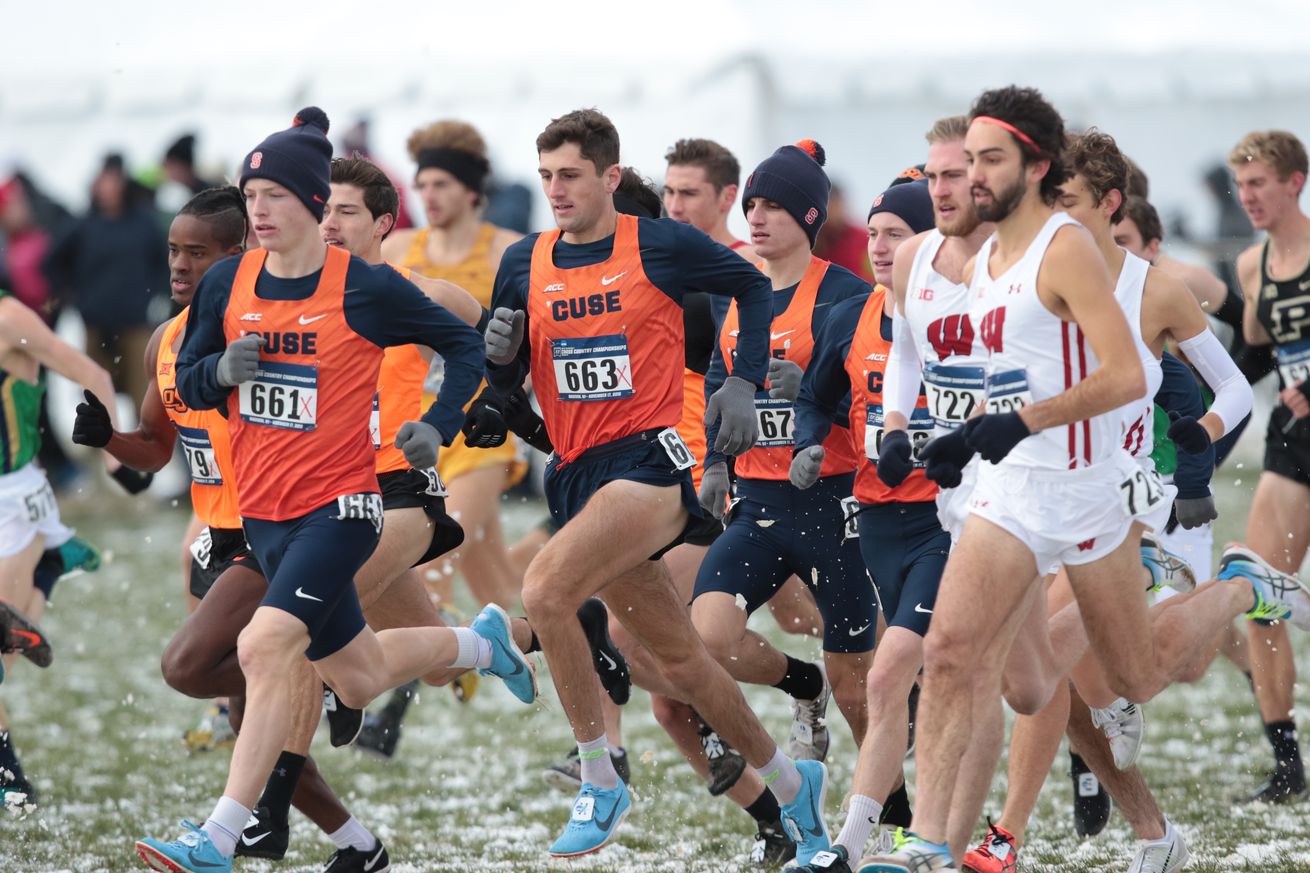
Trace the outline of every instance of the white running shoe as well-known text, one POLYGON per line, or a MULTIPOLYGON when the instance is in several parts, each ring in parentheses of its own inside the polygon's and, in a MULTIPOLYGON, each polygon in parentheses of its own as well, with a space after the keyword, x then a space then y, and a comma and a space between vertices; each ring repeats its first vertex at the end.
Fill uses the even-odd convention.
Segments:
POLYGON ((1184 559, 1166 549, 1152 531, 1143 531, 1140 542, 1140 551, 1142 564, 1150 573, 1152 584, 1147 588, 1148 593, 1158 592, 1166 585, 1181 593, 1189 592, 1195 589, 1197 581, 1191 568, 1184 559))
POLYGON ((1120 770, 1125 770, 1133 766, 1138 758, 1144 735, 1144 715, 1142 707, 1121 697, 1104 709, 1090 708, 1092 724, 1101 729, 1109 743, 1116 767, 1120 770))
POLYGON ((1128 873, 1174 873, 1185 867, 1190 860, 1190 853, 1185 839, 1166 818, 1165 827, 1165 835, 1161 840, 1138 841, 1138 848, 1128 873))
POLYGON ((1295 575, 1284 573, 1276 569, 1254 552, 1239 544, 1229 544, 1220 558, 1218 579, 1223 580, 1242 578, 1250 584, 1256 599, 1253 607, 1246 617, 1256 620, 1287 620, 1304 632, 1310 630, 1310 593, 1295 575))
POLYGON ((822 675, 823 685, 820 695, 815 699, 806 701, 793 699, 791 704, 793 717, 789 746, 789 755, 794 760, 807 760, 824 761, 829 750, 830 738, 826 718, 826 711, 831 695, 831 689, 824 665, 820 661, 819 668, 822 675))

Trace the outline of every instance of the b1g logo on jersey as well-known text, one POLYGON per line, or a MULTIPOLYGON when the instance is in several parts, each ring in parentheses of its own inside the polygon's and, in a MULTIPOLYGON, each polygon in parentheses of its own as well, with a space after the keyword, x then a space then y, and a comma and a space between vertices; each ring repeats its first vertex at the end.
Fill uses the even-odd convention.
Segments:
POLYGON ((550 310, 554 320, 559 321, 590 316, 597 316, 610 312, 621 312, 620 289, 615 289, 604 293, 595 293, 565 300, 559 299, 550 302, 550 310))
POLYGON ((971 352, 974 339, 974 331, 968 313, 948 315, 930 322, 927 332, 927 337, 939 359, 944 361, 953 355, 967 355, 971 352))
POLYGON ((1283 343, 1296 341, 1307 338, 1307 328, 1310 328, 1310 295, 1301 295, 1273 303, 1270 310, 1271 324, 1271 335, 1278 342, 1283 343))

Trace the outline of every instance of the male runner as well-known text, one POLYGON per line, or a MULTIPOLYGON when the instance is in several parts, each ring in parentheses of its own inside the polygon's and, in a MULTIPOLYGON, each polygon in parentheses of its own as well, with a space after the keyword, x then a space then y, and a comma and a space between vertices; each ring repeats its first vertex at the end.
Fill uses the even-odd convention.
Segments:
MULTIPOLYGON (((1277 357, 1280 393, 1267 427, 1264 466, 1251 506, 1246 530, 1251 549, 1281 571, 1295 573, 1304 561, 1310 542, 1310 429, 1307 378, 1310 373, 1310 219, 1299 205, 1308 170, 1306 148, 1296 136, 1284 131, 1259 131, 1248 134, 1230 152, 1228 163, 1235 176, 1239 199, 1254 228, 1266 232, 1268 239, 1245 250, 1237 259, 1237 272, 1245 303, 1242 334, 1250 345, 1273 345, 1277 357)), ((1275 767, 1266 783, 1244 799, 1250 801, 1282 802, 1306 796, 1307 792, 1293 709, 1296 668, 1285 622, 1248 625, 1251 666, 1266 733, 1274 751, 1275 767)))
POLYGON ((1134 517, 1156 507, 1162 491, 1121 448, 1120 417, 1107 414, 1145 395, 1145 381, 1126 319, 1113 300, 1113 283, 1090 235, 1052 206, 1067 175, 1060 161, 1064 140, 1063 121, 1034 89, 1011 87, 983 93, 971 110, 966 144, 974 202, 981 218, 997 221, 996 231, 970 272, 971 322, 987 355, 985 411, 923 453, 932 461, 949 452, 957 469, 976 451, 982 459, 965 528, 945 572, 926 648, 915 831, 904 835, 897 850, 863 865, 869 872, 951 868, 980 809, 952 809, 950 797, 974 721, 999 708, 1001 672, 1021 626, 1028 645, 1047 645, 1044 589, 1036 575, 1059 561, 1065 565, 1082 617, 1064 609, 1049 633, 1070 649, 1084 628, 1112 690, 1140 704, 1169 683, 1228 620, 1243 612, 1293 618, 1310 626, 1310 596, 1295 579, 1273 571, 1243 549, 1226 552, 1219 579, 1159 606, 1152 616, 1140 601, 1134 517), (961 817, 969 823, 946 841, 950 817, 961 817))
POLYGON ((136 849, 148 866, 164 870, 229 871, 236 843, 288 735, 292 677, 304 651, 323 680, 350 706, 362 706, 380 691, 445 667, 487 669, 504 678, 522 701, 535 699, 535 677, 511 637, 508 619, 498 607, 486 608, 470 628, 411 628, 373 633, 364 623, 352 578, 377 545, 382 513, 368 424, 384 346, 414 343, 431 347, 447 361, 442 396, 420 421, 401 425, 395 443, 418 470, 435 464, 438 447, 453 438, 478 379, 479 341, 475 331, 435 304, 389 267, 373 267, 323 243, 317 227, 330 192, 328 121, 314 106, 299 112, 291 128, 268 136, 244 161, 241 183, 251 224, 263 248, 211 268, 197 289, 177 363, 178 396, 193 410, 227 406, 240 511, 248 542, 270 576, 267 595, 238 640, 238 657, 246 679, 245 728, 238 737, 224 794, 202 829, 188 823, 184 835, 171 842, 142 839, 136 849), (288 471, 296 471, 292 487, 286 485, 288 471))
POLYGON ((611 197, 619 181, 619 137, 611 122, 596 110, 579 110, 553 120, 538 138, 539 172, 559 228, 510 246, 497 277, 493 317, 487 333, 488 374, 495 389, 506 395, 531 374, 555 452, 545 474, 548 502, 561 531, 534 558, 525 579, 524 602, 548 657, 556 687, 578 739, 583 783, 569 825, 549 851, 559 857, 596 851, 610 839, 631 805, 610 760, 594 683, 590 683, 585 638, 571 617, 586 597, 604 590, 608 606, 656 658, 664 675, 759 770, 778 798, 803 862, 828 844, 821 814, 827 772, 819 762, 791 762, 755 720, 733 680, 709 657, 672 589, 662 562, 649 560, 679 540, 690 515, 701 515, 687 470, 695 461, 674 428, 682 408, 682 293, 693 290, 735 297, 742 308, 738 372, 707 403, 706 421, 720 421, 718 450, 738 454, 749 449, 756 437, 753 395, 766 376, 769 282, 744 261, 694 229, 669 221, 618 216, 611 197))
MULTIPOLYGON (((845 419, 861 456, 854 484, 860 549, 874 582, 887 627, 879 641, 867 679, 868 733, 860 748, 846 819, 830 858, 802 869, 850 870, 846 860, 860 857, 870 834, 881 822, 908 827, 908 804, 902 803, 889 819, 883 813, 897 787, 904 796, 903 753, 908 741, 909 695, 922 664, 922 637, 926 633, 951 541, 936 516, 937 486, 925 478, 922 468, 906 472, 903 483, 892 489, 878 477, 877 466, 883 445, 883 376, 891 348, 894 300, 891 290, 894 252, 910 238, 933 227, 934 211, 927 181, 893 186, 875 199, 868 218, 868 253, 877 285, 871 291, 836 304, 818 337, 797 404, 796 455, 789 474, 794 486, 807 489, 817 481, 826 452, 822 443, 833 421, 845 419)), ((930 434, 933 424, 922 396, 912 426, 915 436, 930 434)), ((905 431, 894 431, 891 440, 906 439, 905 431)))

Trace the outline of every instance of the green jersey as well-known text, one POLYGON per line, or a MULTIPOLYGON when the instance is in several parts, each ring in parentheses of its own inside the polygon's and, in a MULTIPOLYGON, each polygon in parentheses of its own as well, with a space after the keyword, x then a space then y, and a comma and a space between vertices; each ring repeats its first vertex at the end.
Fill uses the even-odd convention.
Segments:
MULTIPOLYGON (((20 469, 31 461, 39 451, 41 439, 39 419, 42 398, 45 390, 44 377, 34 384, 0 368, 0 464, 0 474, 7 474, 20 469)), ((0 290, 0 298, 10 295, 7 291, 0 290)))

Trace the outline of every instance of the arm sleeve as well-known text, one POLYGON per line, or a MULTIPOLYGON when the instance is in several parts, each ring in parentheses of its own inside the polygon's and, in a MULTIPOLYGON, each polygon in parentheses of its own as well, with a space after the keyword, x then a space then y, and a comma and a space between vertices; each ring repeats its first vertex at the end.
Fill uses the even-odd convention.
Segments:
MULTIPOLYGON (((728 375, 728 367, 722 353, 722 347, 718 338, 722 329, 723 319, 717 307, 714 311, 715 319, 714 344, 704 384, 705 396, 707 401, 723 384, 728 375)), ((717 420, 706 426, 706 456, 703 467, 707 469, 715 463, 726 462, 727 456, 714 450, 719 424, 717 420)))
MULTIPOLYGON (((1172 411, 1199 418, 1205 410, 1199 387, 1189 368, 1176 358, 1166 352, 1162 357, 1163 380, 1154 400, 1166 412, 1172 411)), ((1210 493, 1209 484, 1215 467, 1215 453, 1213 447, 1198 455, 1191 455, 1181 451, 1177 452, 1177 466, 1174 476, 1174 482, 1178 490, 1178 496, 1185 499, 1205 497, 1210 493)))
POLYGON ((921 387, 922 363, 919 358, 916 344, 907 319, 901 312, 896 311, 893 318, 893 340, 885 375, 883 396, 885 412, 897 412, 909 419, 917 405, 921 387))
POLYGON ((816 339, 812 357, 803 379, 795 405, 796 422, 795 437, 795 451, 821 444, 829 433, 832 423, 849 421, 850 387, 844 364, 850 348, 866 296, 834 307, 816 339))
POLYGON ((493 287, 491 312, 501 307, 525 312, 524 335, 515 359, 501 366, 485 360, 486 379, 503 395, 508 395, 523 384, 530 370, 530 354, 529 331, 527 319, 527 296, 530 277, 532 249, 536 236, 517 241, 507 249, 501 260, 493 287))
POLYGON ((224 404, 232 389, 219 383, 216 375, 218 360, 227 347, 223 321, 235 269, 216 266, 206 272, 197 287, 188 316, 186 333, 176 361, 176 387, 181 398, 188 407, 199 410, 218 408, 224 404))
POLYGON ((1215 397, 1209 411, 1217 414, 1223 423, 1225 435, 1233 430, 1252 410, 1253 395, 1251 387, 1212 331, 1207 330, 1179 343, 1179 348, 1187 357, 1214 393, 1215 397))

